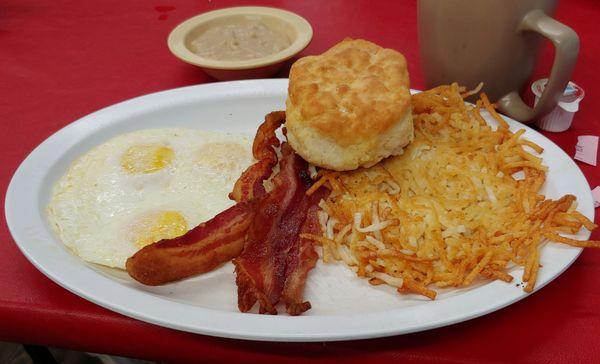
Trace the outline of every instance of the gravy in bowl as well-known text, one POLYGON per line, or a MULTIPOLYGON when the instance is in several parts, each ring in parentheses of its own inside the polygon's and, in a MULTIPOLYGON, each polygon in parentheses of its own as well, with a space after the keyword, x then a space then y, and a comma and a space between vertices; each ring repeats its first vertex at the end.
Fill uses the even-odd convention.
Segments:
POLYGON ((252 59, 264 57, 281 51, 289 46, 291 42, 287 35, 281 32, 276 31, 268 27, 260 20, 220 25, 216 25, 211 27, 191 41, 192 50, 198 55, 202 57, 218 60, 229 61, 236 61, 252 59))

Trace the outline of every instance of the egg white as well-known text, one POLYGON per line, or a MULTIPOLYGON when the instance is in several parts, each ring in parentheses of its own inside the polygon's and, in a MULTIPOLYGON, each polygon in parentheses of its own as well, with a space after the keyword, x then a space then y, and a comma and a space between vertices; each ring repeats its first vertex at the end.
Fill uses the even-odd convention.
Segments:
POLYGON ((94 148, 73 162, 69 169, 55 184, 47 211, 49 223, 65 245, 86 261, 123 269, 127 258, 140 249, 136 241, 142 233, 140 222, 146 217, 164 211, 177 212, 183 216, 189 229, 213 217, 234 204, 227 196, 240 174, 254 162, 251 152, 251 139, 245 135, 236 135, 188 129, 147 129, 120 135, 94 148), (130 173, 122 167, 122 156, 131 147, 137 145, 159 145, 169 147, 173 152, 173 158, 164 168, 148 173, 130 173))

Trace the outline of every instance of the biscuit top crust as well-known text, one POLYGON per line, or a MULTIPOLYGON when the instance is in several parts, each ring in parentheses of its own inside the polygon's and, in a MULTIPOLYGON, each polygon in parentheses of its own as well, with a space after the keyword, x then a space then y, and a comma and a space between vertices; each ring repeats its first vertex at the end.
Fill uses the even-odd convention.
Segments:
POLYGON ((295 62, 290 71, 288 108, 293 107, 300 118, 293 121, 308 127, 316 129, 321 135, 335 140, 339 145, 348 146, 376 136, 386 131, 402 118, 410 108, 409 78, 405 57, 395 50, 383 48, 365 40, 355 40, 347 38, 321 55, 304 57, 295 62))

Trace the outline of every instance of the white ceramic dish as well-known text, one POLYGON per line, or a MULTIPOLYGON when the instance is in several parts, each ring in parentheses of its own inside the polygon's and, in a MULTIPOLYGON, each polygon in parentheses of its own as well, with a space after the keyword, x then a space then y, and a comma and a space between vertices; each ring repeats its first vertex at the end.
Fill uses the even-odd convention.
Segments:
MULTIPOLYGON (((442 292, 435 302, 415 296, 400 296, 391 288, 370 286, 366 280, 357 279, 353 273, 343 265, 325 265, 320 262, 309 278, 306 295, 314 307, 300 317, 258 315, 238 312, 236 305, 236 291, 231 263, 205 275, 160 287, 147 287, 133 281, 123 272, 87 264, 69 252, 55 237, 46 222, 45 210, 51 186, 77 156, 116 135, 137 129, 163 127, 185 127, 248 133, 253 134, 266 113, 283 108, 286 95, 287 79, 243 81, 193 86, 151 94, 120 103, 89 115, 63 128, 36 148, 19 167, 8 188, 5 210, 9 228, 20 249, 35 266, 51 279, 79 296, 112 310, 137 319, 180 330, 217 336, 257 340, 286 341, 326 341, 380 337, 425 330, 471 319, 499 309, 528 296, 516 286, 523 272, 519 269, 511 272, 517 279, 511 284, 498 281, 480 284, 468 289, 442 292)), ((570 192, 578 197, 580 211, 592 220, 594 212, 590 189, 583 175, 571 158, 544 136, 512 120, 508 120, 512 128, 526 128, 525 136, 545 148, 543 156, 550 169, 543 193, 554 198, 570 192)), ((543 248, 537 290, 543 287, 570 266, 580 253, 581 249, 550 243, 543 248)), ((576 237, 583 239, 589 237, 589 232, 582 232, 576 237)))
POLYGON ((285 10, 269 7, 250 6, 252 7, 235 7, 216 10, 204 13, 191 18, 183 22, 173 29, 168 38, 167 43, 170 50, 174 55, 183 61, 200 67, 208 74, 219 80, 225 80, 263 78, 272 76, 282 67, 285 61, 293 57, 306 48, 312 39, 313 31, 309 22, 299 15, 285 10), (214 25, 226 25, 247 22, 250 18, 254 21, 259 20, 268 27, 287 36, 291 41, 290 45, 279 52, 258 58, 236 61, 227 61, 205 58, 195 53, 191 43, 194 38, 214 25))

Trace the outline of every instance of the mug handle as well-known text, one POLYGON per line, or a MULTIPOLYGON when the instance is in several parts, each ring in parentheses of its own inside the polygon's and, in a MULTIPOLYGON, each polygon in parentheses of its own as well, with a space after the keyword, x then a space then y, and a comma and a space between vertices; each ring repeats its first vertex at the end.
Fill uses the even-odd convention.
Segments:
POLYGON ((526 14, 518 27, 517 31, 533 31, 542 35, 551 41, 555 48, 555 54, 550 76, 539 101, 534 108, 528 107, 516 91, 511 92, 498 100, 498 107, 500 111, 512 118, 525 123, 531 122, 535 118, 542 116, 554 109, 563 93, 570 79, 579 51, 579 38, 575 31, 567 26, 546 15, 543 11, 536 9, 526 14))

